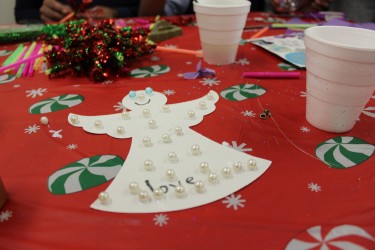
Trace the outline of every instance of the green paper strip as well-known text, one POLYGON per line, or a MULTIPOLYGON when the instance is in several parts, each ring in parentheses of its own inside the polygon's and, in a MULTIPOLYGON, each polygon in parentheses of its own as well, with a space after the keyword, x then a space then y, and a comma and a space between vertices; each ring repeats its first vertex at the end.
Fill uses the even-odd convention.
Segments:
POLYGON ((299 29, 306 29, 312 27, 317 26, 317 24, 296 24, 280 23, 275 23, 270 26, 273 28, 282 28, 299 29))
MULTIPOLYGON (((35 40, 30 46, 23 59, 25 59, 29 58, 36 45, 36 44, 35 40)), ((23 71, 26 66, 26 63, 25 63, 21 65, 16 75, 17 78, 21 76, 23 71)))
POLYGON ((24 47, 23 44, 20 44, 7 59, 3 62, 2 66, 6 66, 15 62, 19 57, 23 51, 24 47))

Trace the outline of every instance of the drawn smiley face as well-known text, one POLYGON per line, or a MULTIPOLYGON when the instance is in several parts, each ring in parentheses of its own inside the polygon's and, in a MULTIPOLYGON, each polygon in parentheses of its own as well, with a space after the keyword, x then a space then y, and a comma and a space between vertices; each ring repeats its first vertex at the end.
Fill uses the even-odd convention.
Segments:
POLYGON ((164 94, 157 92, 154 91, 149 87, 144 90, 130 91, 129 94, 124 97, 122 101, 123 106, 131 110, 135 110, 147 107, 151 106, 149 105, 156 106, 161 106, 165 104, 166 104, 167 100, 166 96, 164 94))

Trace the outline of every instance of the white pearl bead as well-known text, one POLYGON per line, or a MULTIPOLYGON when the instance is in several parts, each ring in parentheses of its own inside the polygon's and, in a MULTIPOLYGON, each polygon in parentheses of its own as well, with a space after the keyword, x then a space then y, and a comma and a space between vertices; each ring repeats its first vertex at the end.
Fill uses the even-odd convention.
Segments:
POLYGON ((150 137, 147 136, 143 138, 143 142, 144 146, 148 147, 152 146, 152 142, 150 137))
POLYGON ((72 115, 70 119, 70 120, 73 124, 77 124, 79 121, 79 119, 77 115, 72 115))
POLYGON ((191 151, 193 155, 198 155, 202 152, 200 150, 200 146, 196 144, 195 144, 191 146, 191 151))
POLYGON ((175 180, 176 176, 176 174, 174 170, 172 169, 168 169, 166 172, 166 176, 168 180, 171 180, 169 181, 175 180))
POLYGON ((107 204, 107 203, 109 199, 109 194, 106 192, 100 192, 98 196, 98 198, 101 204, 107 204))
POLYGON ((119 134, 123 134, 125 132, 125 128, 123 126, 119 126, 118 128, 117 126, 117 133, 119 134))
POLYGON ((188 111, 187 115, 189 119, 191 119, 195 118, 195 112, 193 111, 188 111))
POLYGON ((248 168, 251 170, 256 170, 257 168, 257 163, 255 159, 250 159, 248 162, 248 168))
POLYGON ((186 195, 185 188, 181 185, 177 185, 175 188, 175 192, 176 196, 180 197, 184 197, 186 195))
POLYGON ((138 196, 140 201, 143 202, 148 202, 150 199, 149 193, 147 191, 143 190, 141 191, 140 191, 138 196))
POLYGON ((207 178, 208 178, 209 182, 213 183, 217 182, 218 178, 218 176, 214 173, 210 173, 207 178))
POLYGON ((180 126, 176 126, 174 129, 175 133, 178 135, 182 135, 183 133, 182 128, 180 126))
POLYGON ((134 182, 130 182, 129 185, 129 189, 132 194, 138 194, 139 192, 139 187, 138 183, 134 182))
POLYGON ((46 116, 42 116, 44 117, 41 117, 40 121, 43 125, 47 125, 49 122, 47 117, 46 116))
POLYGON ((155 188, 157 189, 154 189, 153 193, 156 198, 160 198, 164 195, 164 191, 160 188, 155 188))
POLYGON ((236 172, 241 172, 243 170, 243 166, 241 162, 237 162, 233 164, 233 167, 236 172))
POLYGON ((149 118, 151 113, 149 109, 143 109, 143 116, 147 118, 148 116, 149 118))
POLYGON ((224 167, 221 172, 222 172, 222 175, 226 178, 230 177, 231 175, 231 169, 228 167, 224 167))
POLYGON ((170 112, 170 106, 168 105, 163 105, 162 108, 163 112, 170 112))
POLYGON ((209 100, 213 100, 214 99, 214 95, 213 92, 210 91, 207 95, 207 97, 209 100))
POLYGON ((147 171, 152 171, 154 168, 153 162, 151 160, 147 160, 144 162, 144 166, 147 171))
POLYGON ((199 104, 199 108, 203 110, 207 108, 206 102, 202 101, 200 101, 199 104))
POLYGON ((168 154, 168 158, 170 162, 177 162, 178 160, 177 154, 174 152, 169 152, 168 154))
POLYGON ((205 188, 204 182, 202 181, 197 181, 196 183, 195 181, 194 187, 195 185, 195 190, 198 192, 204 192, 205 188))
POLYGON ((95 121, 94 124, 95 128, 101 128, 102 126, 102 122, 99 120, 95 121))
POLYGON ((130 117, 130 116, 129 112, 125 111, 122 112, 122 117, 125 119, 129 119, 130 117))
POLYGON ((209 170, 209 164, 206 162, 201 162, 199 166, 200 172, 205 173, 207 173, 209 170))
POLYGON ((164 143, 170 143, 171 142, 171 138, 170 134, 166 133, 162 135, 162 139, 164 143))
POLYGON ((154 119, 150 119, 148 122, 149 128, 156 128, 156 121, 154 119))

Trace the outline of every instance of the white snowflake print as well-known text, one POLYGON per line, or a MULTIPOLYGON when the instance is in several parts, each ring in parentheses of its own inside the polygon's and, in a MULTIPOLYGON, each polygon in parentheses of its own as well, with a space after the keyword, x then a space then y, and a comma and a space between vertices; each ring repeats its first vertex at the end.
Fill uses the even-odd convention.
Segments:
POLYGON ((160 226, 161 227, 168 224, 168 220, 169 220, 168 216, 163 214, 157 214, 159 215, 154 215, 156 216, 152 219, 156 222, 154 223, 156 226, 160 226))
POLYGON ((188 65, 191 65, 193 63, 190 61, 184 62, 188 65))
POLYGON ((47 91, 47 89, 37 88, 39 89, 34 90, 36 89, 30 90, 26 90, 27 96, 28 97, 36 98, 34 97, 39 96, 43 96, 43 93, 47 91))
POLYGON ((3 222, 9 220, 12 216, 12 211, 6 210, 7 211, 2 211, 0 214, 0 222, 3 222))
POLYGON ((176 48, 179 46, 167 44, 166 43, 165 47, 170 48, 176 48))
POLYGON ((237 64, 244 65, 248 65, 251 63, 245 58, 241 59, 240 59, 234 63, 236 63, 237 64))
POLYGON ((80 84, 75 84, 71 86, 78 88, 79 86, 80 88, 80 84))
POLYGON ((243 143, 239 145, 238 145, 236 141, 232 141, 232 145, 231 145, 228 143, 224 141, 223 143, 222 141, 222 145, 232 148, 240 152, 247 152, 252 151, 252 148, 245 148, 246 144, 247 143, 243 143))
POLYGON ((239 207, 244 207, 244 205, 243 203, 247 201, 245 199, 241 199, 241 195, 236 196, 235 197, 233 193, 232 195, 225 197, 225 200, 221 201, 225 204, 227 204, 226 207, 226 208, 230 209, 229 208, 233 207, 234 210, 238 210, 239 207))
POLYGON ((164 89, 163 94, 169 96, 170 95, 174 95, 175 93, 175 91, 173 90, 167 89, 169 90, 165 90, 164 89))
POLYGON ((114 82, 112 81, 114 80, 105 80, 107 81, 103 81, 102 84, 104 85, 108 85, 114 82))
POLYGON ((35 124, 31 126, 29 126, 29 127, 25 129, 25 133, 32 134, 32 133, 36 133, 40 128, 41 127, 35 124))
POLYGON ((15 84, 14 83, 13 88, 20 88, 22 86, 19 84, 15 84))
POLYGON ((219 85, 219 84, 221 81, 215 78, 203 78, 203 80, 198 82, 202 83, 203 86, 207 85, 211 87, 215 85, 219 85))
POLYGON ((76 149, 77 149, 78 145, 76 144, 69 144, 67 147, 67 149, 71 150, 76 149))
POLYGON ((155 62, 160 60, 160 57, 154 55, 149 59, 154 62, 155 62))
POLYGON ((116 111, 123 110, 121 111, 126 111, 126 109, 123 105, 122 102, 117 102, 117 104, 112 107, 116 110, 114 111, 116 111))
POLYGON ((309 182, 308 187, 312 192, 320 192, 321 190, 321 188, 318 184, 314 183, 310 183, 309 182))
POLYGON ((242 111, 241 114, 243 114, 245 116, 251 117, 255 117, 256 114, 252 111, 251 111, 245 110, 247 111, 242 111))
POLYGON ((60 134, 62 131, 62 129, 58 130, 49 130, 50 133, 52 133, 52 137, 57 138, 62 138, 62 135, 60 134))
POLYGON ((306 97, 307 95, 308 94, 304 91, 301 91, 300 94, 301 97, 306 97))
POLYGON ((300 127, 300 129, 301 131, 306 133, 310 132, 310 129, 307 127, 304 126, 300 127))
POLYGON ((184 74, 180 73, 181 74, 177 74, 177 77, 182 78, 184 77, 184 74))

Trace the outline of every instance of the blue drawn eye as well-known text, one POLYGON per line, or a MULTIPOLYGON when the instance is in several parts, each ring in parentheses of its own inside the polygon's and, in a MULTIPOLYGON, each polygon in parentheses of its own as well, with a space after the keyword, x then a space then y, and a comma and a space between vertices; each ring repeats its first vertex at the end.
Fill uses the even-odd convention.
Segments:
POLYGON ((132 90, 132 91, 129 92, 129 96, 131 99, 135 99, 137 94, 136 93, 136 92, 132 90))
POLYGON ((151 87, 147 87, 145 90, 145 92, 147 95, 151 95, 153 93, 153 89, 151 87))

